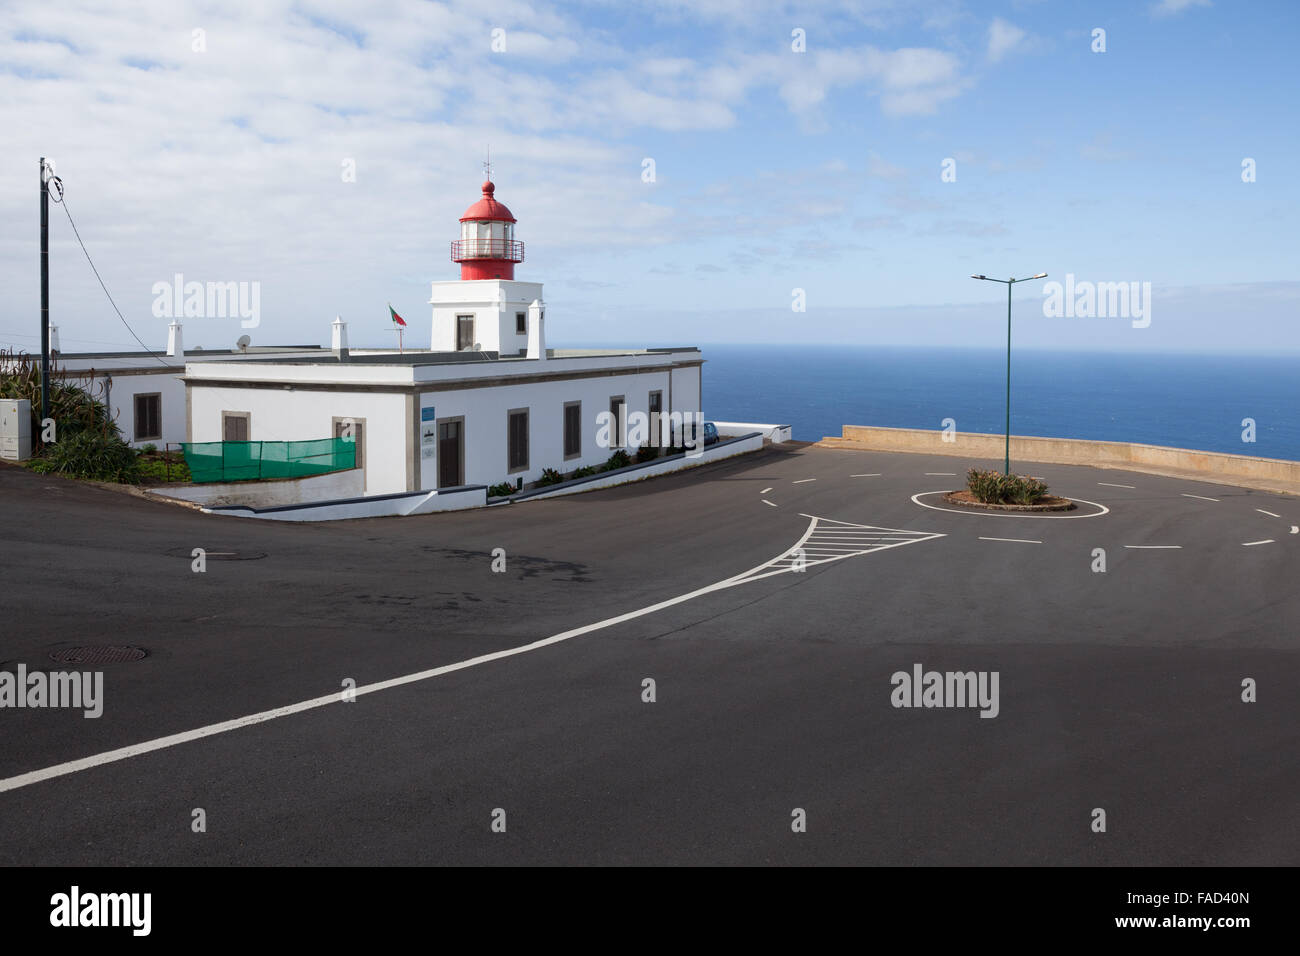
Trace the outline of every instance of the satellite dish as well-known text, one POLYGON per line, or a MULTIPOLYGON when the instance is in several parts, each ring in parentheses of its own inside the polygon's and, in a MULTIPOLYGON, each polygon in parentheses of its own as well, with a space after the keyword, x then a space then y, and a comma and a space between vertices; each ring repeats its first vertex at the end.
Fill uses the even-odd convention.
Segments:
POLYGON ((240 336, 236 343, 239 350, 246 350, 251 343, 251 337, 246 334, 240 336))

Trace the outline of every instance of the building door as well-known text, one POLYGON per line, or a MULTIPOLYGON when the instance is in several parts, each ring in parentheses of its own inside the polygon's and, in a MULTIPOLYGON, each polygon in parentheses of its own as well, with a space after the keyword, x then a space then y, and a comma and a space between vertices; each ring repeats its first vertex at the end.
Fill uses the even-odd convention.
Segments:
POLYGON ((460 419, 438 423, 438 488, 456 487, 464 484, 463 467, 463 423, 460 419))
POLYGON ((333 425, 334 438, 350 438, 354 448, 354 467, 363 469, 363 491, 366 490, 365 453, 365 425, 364 420, 348 418, 335 418, 333 425))
POLYGON ((457 315, 457 334, 456 345, 457 351, 472 349, 475 343, 474 332, 474 315, 457 315))
POLYGON ((652 447, 657 447, 662 444, 661 439, 661 424, 663 397, 662 391, 650 391, 649 396, 649 402, 648 406, 650 434, 649 443, 652 447))

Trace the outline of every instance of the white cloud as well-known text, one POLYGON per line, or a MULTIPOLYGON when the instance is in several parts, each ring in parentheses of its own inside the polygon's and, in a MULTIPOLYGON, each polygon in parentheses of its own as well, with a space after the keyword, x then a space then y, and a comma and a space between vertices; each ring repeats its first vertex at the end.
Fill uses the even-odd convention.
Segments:
POLYGON ((1159 17, 1174 15, 1195 6, 1206 7, 1211 6, 1211 0, 1161 0, 1151 8, 1152 15, 1159 17))
POLYGON ((1026 31, 1000 18, 995 18, 992 22, 989 29, 987 56, 990 61, 997 62, 1018 45, 1026 37, 1026 31))

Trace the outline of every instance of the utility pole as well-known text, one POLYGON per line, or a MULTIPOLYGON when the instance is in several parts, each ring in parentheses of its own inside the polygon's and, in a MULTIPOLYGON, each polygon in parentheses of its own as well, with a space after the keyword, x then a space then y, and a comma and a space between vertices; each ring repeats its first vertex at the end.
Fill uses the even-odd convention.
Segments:
POLYGON ((49 200, 46 175, 47 168, 45 158, 41 156, 39 165, 40 179, 40 276, 41 298, 41 413, 40 418, 42 433, 44 432, 44 423, 49 417, 49 381, 50 369, 49 312, 49 250, 48 246, 49 218, 49 200))

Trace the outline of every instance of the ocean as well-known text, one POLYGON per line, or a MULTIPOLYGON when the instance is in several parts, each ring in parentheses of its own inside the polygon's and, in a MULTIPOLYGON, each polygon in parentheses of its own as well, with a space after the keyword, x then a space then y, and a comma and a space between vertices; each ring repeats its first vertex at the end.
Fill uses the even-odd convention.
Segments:
MULTIPOLYGON (((1027 350, 1011 354, 1011 432, 1018 435, 1124 441, 1300 461, 1300 356, 1049 352, 1027 350), (1254 442, 1243 441, 1243 419, 1254 419, 1254 442)), ((812 441, 839 434, 843 424, 940 429, 945 418, 955 419, 957 431, 1002 434, 1005 428, 1005 351, 900 347, 704 345, 704 410, 710 420, 791 424, 794 439, 812 441)))

